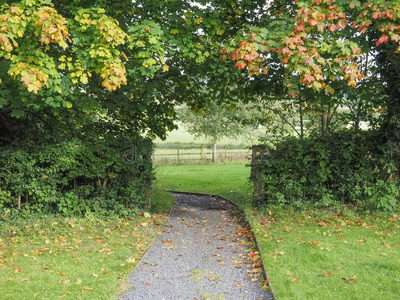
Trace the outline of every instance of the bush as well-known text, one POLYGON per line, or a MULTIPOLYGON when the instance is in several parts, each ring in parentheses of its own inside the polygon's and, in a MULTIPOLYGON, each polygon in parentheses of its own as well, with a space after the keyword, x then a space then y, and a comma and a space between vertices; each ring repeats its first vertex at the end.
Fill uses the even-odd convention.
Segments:
POLYGON ((53 144, 49 143, 37 145, 32 142, 21 145, 5 146, 0 148, 0 209, 8 209, 21 208, 36 211, 61 213, 65 215, 80 215, 101 210, 113 211, 120 215, 148 207, 152 177, 152 164, 151 157, 153 146, 151 140, 138 136, 134 138, 93 138, 89 140, 74 139, 53 144))
POLYGON ((370 133, 355 134, 351 132, 340 132, 321 137, 309 137, 302 140, 295 138, 288 139, 263 152, 258 163, 253 165, 253 180, 256 173, 261 175, 264 183, 262 196, 256 204, 265 204, 302 206, 310 204, 321 206, 328 206, 345 203, 360 204, 369 209, 392 210, 397 204, 397 199, 399 195, 398 180, 398 173, 393 161, 391 147, 387 145, 383 146, 377 145, 370 133))

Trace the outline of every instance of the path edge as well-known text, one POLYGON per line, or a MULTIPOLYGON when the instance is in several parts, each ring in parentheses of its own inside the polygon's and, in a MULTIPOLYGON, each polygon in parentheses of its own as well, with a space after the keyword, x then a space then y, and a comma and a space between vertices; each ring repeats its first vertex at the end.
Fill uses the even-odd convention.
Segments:
MULTIPOLYGON (((150 249, 158 238, 159 238, 160 235, 156 234, 152 242, 149 243, 143 253, 140 259, 132 271, 128 276, 127 280, 129 283, 130 278, 135 271, 143 261, 145 256, 150 249)), ((120 291, 122 292, 117 292, 116 299, 119 300, 123 299, 123 294, 127 291, 120 291)), ((176 205, 175 205, 171 207, 169 213, 167 214, 166 215, 167 218, 170 218, 172 212, 176 205)), ((163 228, 165 226, 164 224, 163 228)), ((129 292, 129 289, 128 290, 129 292)))
POLYGON ((243 208, 242 208, 236 203, 232 200, 223 196, 215 194, 200 193, 194 192, 190 192, 171 190, 166 190, 166 192, 178 194, 195 195, 208 197, 213 198, 215 198, 226 201, 232 204, 233 205, 243 214, 245 221, 249 227, 251 231, 254 238, 255 244, 257 249, 260 254, 260 258, 262 263, 262 268, 264 277, 268 280, 267 284, 270 290, 270 292, 274 300, 279 300, 276 296, 275 292, 271 284, 270 278, 267 271, 266 265, 263 259, 262 260, 261 252, 258 239, 256 234, 254 232, 246 213, 243 208))

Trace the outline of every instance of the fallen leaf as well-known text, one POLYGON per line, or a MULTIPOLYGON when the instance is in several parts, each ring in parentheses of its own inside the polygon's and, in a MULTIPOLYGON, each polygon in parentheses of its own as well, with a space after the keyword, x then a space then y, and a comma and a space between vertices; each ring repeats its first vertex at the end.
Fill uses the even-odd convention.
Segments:
POLYGON ((146 212, 145 212, 141 215, 146 218, 150 218, 151 217, 150 213, 146 212))
POLYGON ((165 243, 170 243, 174 242, 170 239, 166 239, 161 242, 165 243))
POLYGON ((93 291, 93 288, 89 287, 84 287, 80 288, 80 290, 93 291))
POLYGON ((104 248, 100 251, 98 252, 102 253, 111 254, 112 252, 112 250, 108 248, 104 248))
POLYGON ((218 279, 216 277, 213 277, 209 278, 209 281, 216 281, 218 279))
POLYGON ((292 277, 291 282, 300 282, 301 280, 302 279, 293 278, 292 277))
POLYGON ((149 282, 145 282, 145 285, 149 286, 153 284, 149 282))
POLYGON ((269 282, 269 279, 267 279, 262 282, 262 286, 267 286, 269 282))
POLYGON ((323 227, 327 226, 327 223, 325 221, 322 221, 317 224, 321 227, 323 227))
POLYGON ((136 259, 134 258, 129 258, 125 261, 128 261, 126 262, 132 264, 136 262, 136 259))
POLYGON ((348 278, 348 283, 351 284, 355 283, 357 280, 354 278, 350 278, 349 280, 348 278))
POLYGON ((236 283, 235 286, 240 287, 244 286, 243 285, 242 283, 236 283))
POLYGON ((70 280, 68 279, 63 279, 59 280, 59 283, 62 284, 69 284, 70 282, 70 280))
POLYGON ((325 272, 320 275, 327 277, 328 277, 332 275, 332 273, 327 273, 325 272))
POLYGON ((249 256, 250 258, 254 258, 258 253, 259 252, 250 252, 249 256))

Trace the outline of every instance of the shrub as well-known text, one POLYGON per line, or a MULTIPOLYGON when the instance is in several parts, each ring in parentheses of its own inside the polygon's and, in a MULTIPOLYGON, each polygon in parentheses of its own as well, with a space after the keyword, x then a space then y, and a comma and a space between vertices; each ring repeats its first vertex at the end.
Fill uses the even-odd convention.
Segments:
POLYGON ((61 213, 65 215, 77 215, 100 210, 109 210, 121 215, 145 208, 148 204, 152 178, 152 166, 151 157, 153 146, 151 140, 138 136, 134 138, 93 138, 83 141, 77 138, 72 140, 38 145, 31 143, 0 147, 0 209, 24 208, 29 210, 61 213))
POLYGON ((297 206, 312 204, 319 206, 328 206, 345 203, 360 204, 369 209, 392 210, 397 204, 397 199, 399 195, 398 180, 398 172, 393 162, 394 160, 390 145, 381 146, 377 144, 370 133, 355 134, 351 132, 340 132, 321 137, 309 137, 302 140, 295 138, 291 138, 279 143, 263 152, 258 162, 253 165, 253 179, 258 172, 264 181, 262 197, 258 199, 258 204, 290 205, 297 206))

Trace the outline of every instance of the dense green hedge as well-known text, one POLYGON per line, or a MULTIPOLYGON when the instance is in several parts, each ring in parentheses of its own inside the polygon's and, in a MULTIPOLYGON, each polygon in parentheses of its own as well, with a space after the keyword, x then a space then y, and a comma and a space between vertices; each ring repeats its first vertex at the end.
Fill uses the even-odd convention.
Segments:
POLYGON ((153 146, 152 141, 139 136, 134 138, 115 138, 109 139, 101 138, 86 140, 75 139, 58 143, 37 145, 33 141, 17 146, 5 146, 0 148, 0 210, 9 211, 20 207, 24 210, 61 213, 67 215, 77 215, 104 210, 113 211, 121 215, 130 213, 134 210, 145 208, 149 203, 149 191, 153 175, 151 157, 153 146))
POLYGON ((397 149, 387 144, 382 147, 370 133, 355 134, 351 132, 340 132, 321 137, 310 137, 302 140, 295 138, 285 140, 266 150, 259 155, 253 165, 253 180, 257 175, 262 178, 263 188, 258 204, 290 205, 299 206, 314 204, 321 206, 329 206, 337 204, 348 203, 360 205, 368 209, 392 210, 396 206, 399 194, 398 181, 398 172, 394 162, 397 149))

